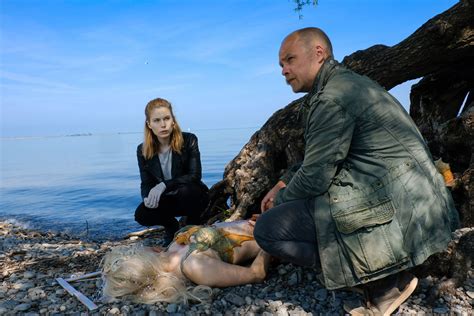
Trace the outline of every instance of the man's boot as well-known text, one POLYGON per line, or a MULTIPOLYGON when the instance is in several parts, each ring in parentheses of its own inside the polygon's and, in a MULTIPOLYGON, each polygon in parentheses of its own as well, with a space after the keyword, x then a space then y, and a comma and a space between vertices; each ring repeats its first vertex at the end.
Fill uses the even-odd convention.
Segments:
POLYGON ((415 276, 405 271, 389 276, 383 279, 368 283, 364 287, 365 297, 366 301, 364 306, 355 307, 346 305, 344 307, 345 310, 352 315, 376 315, 389 316, 413 293, 417 286, 418 280, 415 276))

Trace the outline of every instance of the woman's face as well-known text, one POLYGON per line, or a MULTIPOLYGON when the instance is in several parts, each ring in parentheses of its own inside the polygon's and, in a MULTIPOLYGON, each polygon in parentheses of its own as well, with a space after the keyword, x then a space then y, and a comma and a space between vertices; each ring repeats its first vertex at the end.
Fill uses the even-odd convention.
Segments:
POLYGON ((149 121, 147 121, 147 125, 153 132, 157 137, 160 143, 165 144, 169 143, 171 133, 173 128, 174 122, 173 118, 169 109, 165 107, 159 107, 151 110, 149 121))

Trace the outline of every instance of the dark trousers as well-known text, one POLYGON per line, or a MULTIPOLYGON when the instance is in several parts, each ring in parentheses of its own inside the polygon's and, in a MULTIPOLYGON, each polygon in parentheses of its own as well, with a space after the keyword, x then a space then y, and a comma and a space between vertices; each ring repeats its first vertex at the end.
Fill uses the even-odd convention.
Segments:
POLYGON ((187 183, 171 190, 166 189, 161 196, 158 207, 153 209, 146 207, 143 202, 138 206, 135 212, 135 220, 140 224, 144 226, 162 225, 166 228, 176 231, 179 225, 175 217, 180 216, 187 216, 187 224, 199 224, 201 214, 205 209, 209 201, 207 190, 202 185, 194 183, 187 183))
POLYGON ((263 213, 258 219, 255 226, 254 233, 255 240, 262 249, 271 255, 289 262, 299 265, 320 267, 320 260, 318 251, 316 231, 311 211, 314 203, 313 200, 297 200, 281 204, 263 213))

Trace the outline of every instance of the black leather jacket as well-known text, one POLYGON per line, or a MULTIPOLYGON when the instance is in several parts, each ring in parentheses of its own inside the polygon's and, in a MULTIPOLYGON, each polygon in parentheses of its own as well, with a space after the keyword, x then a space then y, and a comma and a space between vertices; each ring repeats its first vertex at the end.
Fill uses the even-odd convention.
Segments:
POLYGON ((141 194, 142 198, 147 197, 151 189, 160 182, 164 182, 166 186, 166 190, 172 190, 178 187, 179 185, 193 182, 201 185, 206 191, 208 190, 204 183, 202 183, 201 178, 202 177, 201 170, 200 154, 198 146, 198 140, 195 134, 183 132, 184 143, 180 154, 173 152, 172 155, 172 171, 171 169, 172 178, 165 181, 158 155, 154 155, 151 159, 145 159, 142 153, 142 143, 137 148, 137 157, 141 180, 141 194))

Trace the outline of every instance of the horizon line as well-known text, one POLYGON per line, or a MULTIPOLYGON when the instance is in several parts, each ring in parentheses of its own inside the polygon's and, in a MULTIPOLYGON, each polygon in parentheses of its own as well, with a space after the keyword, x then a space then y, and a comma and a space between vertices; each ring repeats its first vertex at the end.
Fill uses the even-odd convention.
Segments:
MULTIPOLYGON (((143 131, 137 132, 139 131, 126 131, 122 132, 99 132, 98 133, 86 132, 68 134, 54 135, 42 135, 32 136, 34 135, 26 136, 9 136, 5 137, 1 136, 0 139, 3 140, 18 140, 27 139, 50 138, 73 137, 80 137, 97 136, 104 135, 127 134, 138 134, 143 133, 143 131)), ((200 131, 217 130, 249 129, 254 128, 257 130, 261 128, 253 126, 246 126, 244 127, 230 127, 208 128, 200 128, 192 129, 188 128, 182 132, 200 131)))

